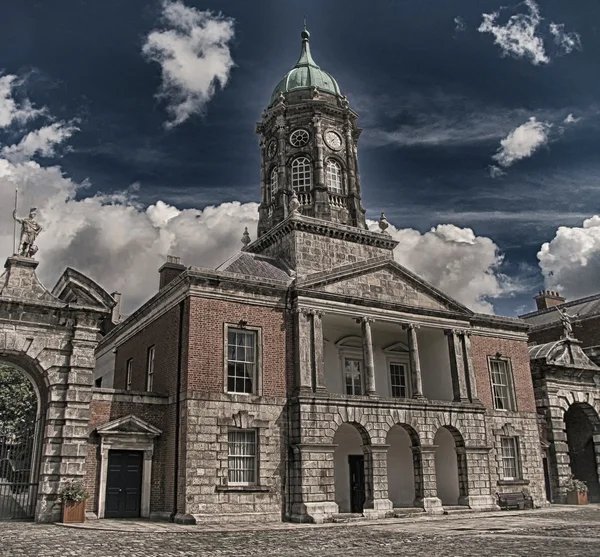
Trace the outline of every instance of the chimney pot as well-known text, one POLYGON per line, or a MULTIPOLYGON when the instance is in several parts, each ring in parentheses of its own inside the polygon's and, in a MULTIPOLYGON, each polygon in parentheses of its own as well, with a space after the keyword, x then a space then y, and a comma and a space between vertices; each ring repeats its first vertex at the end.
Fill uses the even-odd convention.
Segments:
POLYGON ((538 311, 550 308, 564 303, 566 299, 560 295, 561 294, 557 291, 547 290, 541 291, 535 298, 536 303, 538 311))

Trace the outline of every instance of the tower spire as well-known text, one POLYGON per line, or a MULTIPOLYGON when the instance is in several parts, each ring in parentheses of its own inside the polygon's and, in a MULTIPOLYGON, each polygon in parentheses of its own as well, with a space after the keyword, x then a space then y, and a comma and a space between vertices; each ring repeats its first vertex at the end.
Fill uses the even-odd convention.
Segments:
POLYGON ((310 34, 307 28, 306 23, 306 18, 304 18, 304 24, 303 29, 301 33, 302 43, 301 54, 299 59, 295 67, 310 66, 316 68, 320 68, 313 59, 310 50, 309 39, 310 41, 310 34))

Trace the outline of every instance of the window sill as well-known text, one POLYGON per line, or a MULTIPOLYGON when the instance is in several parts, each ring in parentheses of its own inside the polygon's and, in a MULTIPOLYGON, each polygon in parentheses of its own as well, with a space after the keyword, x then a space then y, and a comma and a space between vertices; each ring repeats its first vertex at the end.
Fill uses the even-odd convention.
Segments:
POLYGON ((512 480, 499 480, 497 483, 498 486, 514 486, 525 485, 529 485, 530 481, 529 480, 521 479, 516 479, 512 480))
POLYGON ((233 492, 256 493, 271 493, 271 488, 266 486, 254 485, 222 485, 214 487, 216 492, 233 492))

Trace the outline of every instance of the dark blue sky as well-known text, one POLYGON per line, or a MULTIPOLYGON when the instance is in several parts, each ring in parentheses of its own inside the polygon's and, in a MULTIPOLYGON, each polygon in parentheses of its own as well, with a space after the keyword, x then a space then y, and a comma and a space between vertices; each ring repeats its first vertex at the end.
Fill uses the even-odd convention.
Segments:
MULTIPOLYGON (((230 48, 235 65, 228 85, 209 102, 204 116, 196 116, 167 131, 165 106, 154 96, 160 85, 160 67, 142 58, 141 49, 147 35, 157 25, 160 3, 135 0, 74 0, 55 2, 2 0, 4 16, 0 22, 0 70, 29 78, 21 92, 47 108, 58 119, 78 118, 81 131, 70 140, 71 150, 59 160, 64 172, 76 181, 91 180, 87 193, 119 191, 138 181, 140 202, 148 204, 160 199, 184 209, 235 200, 246 202, 259 200, 259 151, 254 129, 276 83, 298 58, 303 15, 307 18, 314 58, 322 68, 332 73, 358 113, 364 132, 358 147, 364 204, 371 219, 383 210, 394 225, 424 231, 437 224, 452 223, 493 239, 505 255, 504 273, 525 277, 531 290, 495 303, 498 313, 510 314, 523 305, 531 307, 533 292, 543 286, 535 255, 544 241, 550 241, 559 225, 573 226, 597 212, 600 170, 599 103, 600 4, 595 0, 544 0, 540 7, 543 23, 556 22, 581 35, 582 48, 564 56, 548 42, 549 64, 534 65, 528 60, 503 55, 490 34, 477 32, 483 14, 499 10, 501 0, 316 0, 312 1, 256 0, 186 1, 187 6, 218 11, 235 20, 235 37, 230 48), (503 137, 532 117, 553 124, 548 144, 506 169, 506 175, 491 179, 488 169, 503 137), (582 120, 573 125, 562 125, 569 113, 582 120), (462 19, 465 30, 456 30, 455 17, 462 19)), ((514 1, 501 18, 524 8, 514 1)))

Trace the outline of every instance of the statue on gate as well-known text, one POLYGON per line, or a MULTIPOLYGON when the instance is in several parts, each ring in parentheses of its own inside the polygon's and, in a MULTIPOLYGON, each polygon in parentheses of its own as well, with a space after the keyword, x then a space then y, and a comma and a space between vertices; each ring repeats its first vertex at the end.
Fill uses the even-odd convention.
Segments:
POLYGON ((13 212, 13 217, 15 221, 21 224, 21 232, 18 253, 21 257, 32 258, 37 253, 38 248, 35 244, 35 240, 43 228, 34 220, 37 213, 37 208, 30 208, 29 216, 26 218, 18 218, 16 208, 13 212))
POLYGON ((572 322, 572 319, 576 319, 580 314, 571 315, 564 309, 556 308, 560 316, 560 320, 563 328, 563 338, 574 338, 572 322))

